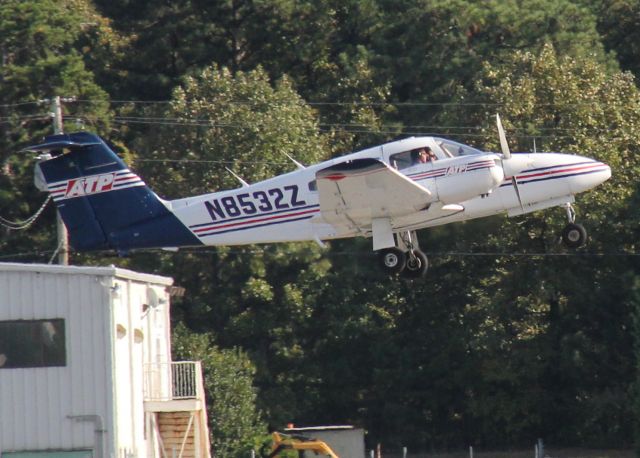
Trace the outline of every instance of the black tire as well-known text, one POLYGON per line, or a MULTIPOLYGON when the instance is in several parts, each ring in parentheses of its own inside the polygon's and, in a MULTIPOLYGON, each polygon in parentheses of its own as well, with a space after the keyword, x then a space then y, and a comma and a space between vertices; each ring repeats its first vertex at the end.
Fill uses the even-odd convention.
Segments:
POLYGON ((574 223, 570 223, 563 229, 561 237, 562 237, 562 241, 567 247, 572 248, 577 248, 582 246, 586 243, 587 237, 587 233, 585 229, 582 225, 574 223))
POLYGON ((426 255, 422 252, 418 250, 414 250, 413 255, 414 256, 408 255, 407 256, 404 272, 403 270, 403 275, 408 278, 418 278, 423 277, 426 275, 428 268, 428 260, 426 255))
POLYGON ((406 254, 402 251, 397 248, 389 248, 380 251, 380 264, 387 273, 394 274, 400 273, 405 267, 406 261, 406 254))

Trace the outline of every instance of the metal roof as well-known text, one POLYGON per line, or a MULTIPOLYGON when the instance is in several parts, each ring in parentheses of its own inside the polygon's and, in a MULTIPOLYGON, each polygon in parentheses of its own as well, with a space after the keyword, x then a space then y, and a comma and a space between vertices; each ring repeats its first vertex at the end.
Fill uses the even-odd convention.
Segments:
POLYGON ((105 276, 166 285, 173 285, 173 278, 137 272, 131 270, 120 268, 113 265, 107 266, 68 266, 44 264, 8 263, 0 263, 0 271, 28 272, 77 275, 105 276))
POLYGON ((284 430, 288 432, 305 431, 322 431, 345 430, 349 430, 358 429, 351 425, 329 425, 327 426, 317 426, 301 427, 297 427, 285 428, 284 430))

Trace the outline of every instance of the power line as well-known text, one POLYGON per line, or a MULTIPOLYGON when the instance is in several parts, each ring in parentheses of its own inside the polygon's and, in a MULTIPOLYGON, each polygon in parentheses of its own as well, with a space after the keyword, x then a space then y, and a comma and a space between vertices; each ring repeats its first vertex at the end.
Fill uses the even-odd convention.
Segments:
MULTIPOLYGON (((505 103, 485 102, 382 102, 334 101, 305 101, 301 99, 286 101, 279 101, 270 105, 298 105, 321 106, 400 106, 404 107, 411 106, 421 107, 444 106, 502 106, 506 105, 505 103)), ((174 100, 109 100, 108 103, 115 104, 166 105, 174 103, 174 100)), ((222 105, 264 105, 263 101, 239 100, 220 100, 215 102, 222 105)), ((79 99, 75 102, 82 103, 104 103, 104 101, 98 101, 87 99, 79 99)))
MULTIPOLYGON (((221 123, 217 122, 213 119, 205 118, 194 118, 186 119, 182 117, 156 116, 157 117, 141 116, 115 116, 114 120, 125 122, 134 122, 154 124, 196 125, 200 126, 244 128, 253 127, 258 123, 247 124, 221 123)), ((487 128, 482 126, 431 125, 402 125, 397 127, 413 129, 474 130, 482 130, 487 128)), ((366 128, 369 126, 359 123, 321 123, 316 124, 321 127, 356 128, 366 128)), ((544 131, 563 131, 567 132, 574 131, 580 132, 585 130, 577 127, 540 127, 535 130, 544 131)), ((590 128, 588 129, 599 133, 613 130, 608 128, 590 128)), ((519 127, 511 127, 509 131, 522 131, 526 132, 530 129, 519 127)), ((383 124, 382 127, 394 127, 397 125, 393 124, 383 124)))
POLYGON ((134 160, 135 162, 164 163, 173 163, 196 164, 208 164, 231 165, 248 165, 252 164, 269 165, 276 165, 280 166, 285 165, 290 165, 290 162, 262 161, 258 160, 242 161, 217 160, 193 159, 169 159, 165 158, 161 159, 147 159, 142 158, 134 160))
POLYGON ((0 260, 7 260, 20 258, 31 257, 40 257, 47 256, 54 252, 54 250, 45 250, 43 251, 21 252, 17 253, 7 254, 0 255, 0 260))
MULTIPOLYGON (((342 128, 353 133, 380 134, 394 135, 403 129, 405 134, 420 135, 425 135, 429 134, 442 135, 439 131, 444 130, 449 135, 453 134, 468 137, 481 137, 481 135, 468 132, 450 132, 451 130, 480 131, 486 127, 480 126, 431 125, 405 125, 383 124, 378 131, 361 124, 349 123, 319 123, 320 129, 325 131, 335 128, 342 128)), ((187 126, 225 128, 247 128, 248 126, 229 123, 221 123, 211 119, 203 118, 184 119, 179 117, 159 116, 114 116, 114 123, 125 124, 141 124, 187 126)), ((492 103, 412 102, 311 102, 312 105, 333 105, 337 106, 368 105, 413 106, 499 106, 504 104, 492 103)), ((525 128, 514 126, 509 129, 513 134, 527 138, 550 138, 542 133, 555 132, 584 132, 585 129, 574 127, 539 127, 535 128, 541 134, 532 134, 525 128)), ((13 118, 9 116, 0 117, 0 123, 4 124, 17 121, 48 119, 51 115, 49 112, 30 115, 21 115, 13 118)), ((109 103, 158 104, 169 104, 173 101, 147 101, 125 100, 113 100, 109 103)), ((594 135, 612 131, 612 129, 594 127, 586 130, 594 135)), ((15 107, 25 105, 42 105, 43 101, 0 105, 4 107, 15 107)), ((104 103, 104 100, 95 100, 81 99, 68 101, 74 103, 104 103)), ((251 101, 224 101, 223 104, 251 104, 256 103, 251 101)), ((587 103, 563 104, 563 106, 574 106, 593 105, 587 103)), ((77 115, 74 117, 86 121, 90 121, 86 116, 77 115)), ((540 106, 555 106, 555 104, 540 104, 540 106)))
MULTIPOLYGON (((453 135, 462 138, 486 138, 486 135, 479 133, 457 132, 450 132, 451 126, 446 126, 442 127, 443 131, 430 130, 432 131, 405 130, 404 126, 396 130, 385 130, 348 128, 344 129, 346 133, 361 134, 390 135, 399 135, 428 136, 445 137, 453 135)), ((247 129, 255 127, 250 125, 216 124, 211 121, 167 121, 136 119, 123 119, 116 117, 113 122, 116 124, 124 124, 161 125, 170 126, 193 127, 227 128, 238 129, 247 129)), ((529 140, 536 139, 571 139, 575 137, 571 135, 530 134, 514 133, 512 131, 517 129, 510 129, 511 135, 521 139, 529 140)), ((317 129, 322 132, 330 132, 334 129, 319 124, 317 129)), ((611 130, 603 129, 599 129, 590 133, 593 135, 600 134, 611 130)), ((336 127, 341 125, 335 124, 331 127, 336 127)), ((466 127, 460 127, 457 129, 466 129, 466 127)), ((309 130, 316 130, 310 126, 309 130)), ((346 128, 350 125, 342 125, 346 128)))
MULTIPOLYGON (((394 101, 369 102, 351 101, 305 101, 301 99, 296 100, 271 102, 270 105, 297 105, 320 106, 345 106, 400 107, 494 107, 509 106, 509 103, 489 102, 416 102, 408 101, 404 102, 394 101)), ((126 104, 137 105, 169 105, 176 102, 173 100, 134 100, 114 99, 110 100, 94 99, 77 99, 72 101, 75 104, 101 104, 108 103, 114 105, 122 105, 126 104)), ((599 102, 576 102, 570 103, 561 102, 557 103, 540 103, 535 105, 539 107, 554 107, 558 106, 567 107, 580 107, 597 105, 599 102)), ((264 102, 245 100, 219 100, 214 103, 222 105, 264 105, 264 102)), ((27 101, 4 104, 0 104, 1 108, 8 108, 35 105, 41 105, 46 101, 42 100, 36 101, 27 101)))
MULTIPOLYGON (((424 251, 430 257, 444 258, 449 257, 459 258, 465 257, 523 258, 590 258, 594 257, 601 258, 611 257, 624 258, 633 258, 640 257, 640 252, 560 252, 556 253, 540 252, 493 252, 449 251, 434 252, 424 251)), ((376 256, 374 251, 353 251, 349 250, 337 251, 330 250, 321 252, 318 257, 355 256, 376 256)), ((213 246, 196 249, 181 249, 176 253, 185 253, 203 256, 219 255, 219 252, 211 250, 213 246)), ((228 255, 259 255, 267 253, 267 249, 236 250, 226 248, 223 254, 228 255)), ((24 252, 0 255, 0 259, 9 259, 13 257, 22 257, 55 253, 57 250, 48 250, 44 251, 24 252)), ((130 257, 138 253, 172 254, 163 249, 147 249, 131 252, 130 257)), ((108 250, 94 251, 95 254, 104 253, 115 254, 115 252, 108 250)))
MULTIPOLYGON (((509 106, 509 103, 489 102, 396 102, 391 101, 387 102, 369 102, 347 101, 306 101, 299 99, 297 100, 272 102, 271 105, 298 105, 321 106, 374 106, 427 107, 439 106, 444 107, 492 107, 509 106)), ((174 103, 174 100, 105 100, 77 99, 75 103, 81 103, 94 104, 107 102, 113 104, 154 105, 168 105, 174 103)), ((571 106, 575 107, 592 106, 598 104, 598 102, 582 102, 568 103, 563 102, 559 103, 545 103, 535 104, 539 107, 552 107, 559 106, 566 107, 571 106)), ((222 105, 264 105, 263 101, 239 100, 219 100, 214 103, 222 105)))
MULTIPOLYGON (((483 127, 449 126, 442 126, 443 131, 407 130, 405 129, 415 129, 422 126, 401 126, 396 130, 382 130, 362 128, 356 128, 358 125, 346 124, 321 124, 316 128, 321 132, 330 132, 341 127, 346 133, 361 134, 390 135, 437 136, 449 136, 453 135, 463 138, 483 138, 487 136, 479 133, 459 132, 451 132, 452 129, 467 130, 481 130, 483 127)), ((254 127, 249 125, 217 124, 212 121, 178 121, 148 120, 144 118, 127 118, 115 117, 112 123, 124 125, 136 124, 143 125, 156 125, 190 127, 228 128, 233 129, 248 129, 254 127)), ((510 129, 513 136, 523 139, 572 139, 572 135, 550 135, 522 134, 517 132, 518 128, 510 129)), ((50 115, 39 115, 35 116, 27 116, 15 119, 4 118, 0 120, 0 124, 11 124, 18 120, 50 120, 50 115)), ((612 130, 598 129, 590 133, 595 135, 612 130)), ((73 119, 89 122, 88 118, 81 116, 73 116, 73 119)), ((557 128, 564 131, 577 130, 568 128, 564 129, 557 128)), ((423 126, 427 128, 437 128, 437 126, 423 126)), ((555 128, 548 128, 544 130, 551 131, 555 128)), ((310 126, 309 131, 316 130, 310 126)))
POLYGON ((29 228, 36 220, 44 210, 49 202, 52 198, 50 193, 41 206, 33 215, 26 219, 22 221, 11 221, 4 218, 0 216, 0 225, 8 229, 13 230, 23 230, 29 228))
POLYGON ((23 106, 32 105, 42 105, 42 101, 27 101, 23 102, 19 102, 7 104, 0 104, 1 109, 2 108, 7 108, 23 106))
POLYGON ((37 114, 29 115, 11 116, 8 116, 0 117, 0 121, 7 121, 22 120, 27 120, 35 118, 51 118, 50 113, 41 113, 37 114))

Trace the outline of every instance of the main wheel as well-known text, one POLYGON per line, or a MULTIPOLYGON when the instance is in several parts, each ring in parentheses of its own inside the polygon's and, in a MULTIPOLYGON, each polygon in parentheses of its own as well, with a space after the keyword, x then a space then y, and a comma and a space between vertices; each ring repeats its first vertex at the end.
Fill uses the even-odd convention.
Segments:
POLYGON ((389 248, 380 251, 380 261, 381 265, 388 273, 395 274, 401 272, 405 268, 406 260, 406 254, 398 248, 389 248))
POLYGON ((565 245, 570 248, 577 248, 585 244, 587 238, 587 234, 585 229, 582 225, 574 223, 570 223, 562 230, 562 240, 565 245))
POLYGON ((428 268, 428 260, 426 255, 422 252, 418 250, 414 250, 412 254, 408 254, 407 256, 405 268, 402 274, 409 278, 417 278, 425 276, 428 268))

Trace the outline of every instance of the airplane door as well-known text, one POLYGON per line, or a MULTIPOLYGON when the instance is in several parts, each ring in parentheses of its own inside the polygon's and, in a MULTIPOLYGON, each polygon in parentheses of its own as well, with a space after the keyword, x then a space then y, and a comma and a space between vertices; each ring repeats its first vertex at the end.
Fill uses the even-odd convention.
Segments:
POLYGON ((422 186, 428 190, 437 200, 440 200, 438 189, 436 175, 437 177, 438 171, 437 162, 431 162, 426 164, 421 164, 419 173, 413 174, 408 176, 418 182, 422 186))
POLYGON ((443 167, 438 167, 437 162, 420 163, 398 170, 409 178, 428 190, 435 200, 439 200, 438 185, 436 177, 440 174, 440 170, 443 167))
MULTIPOLYGON (((438 200, 438 190, 435 178, 438 173, 438 169, 443 167, 437 167, 437 162, 418 163, 416 164, 412 155, 412 149, 390 155, 387 159, 387 163, 396 170, 428 190, 434 198, 434 200, 438 200)), ((384 158, 388 154, 383 154, 384 158)))

